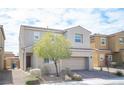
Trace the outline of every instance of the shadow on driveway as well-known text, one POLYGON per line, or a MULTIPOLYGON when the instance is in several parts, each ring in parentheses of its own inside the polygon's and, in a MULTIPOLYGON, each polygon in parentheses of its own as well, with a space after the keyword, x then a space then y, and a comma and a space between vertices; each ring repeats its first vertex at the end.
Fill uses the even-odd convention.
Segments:
POLYGON ((12 71, 10 70, 3 70, 5 71, 0 71, 0 85, 9 84, 13 84, 13 82, 12 71))

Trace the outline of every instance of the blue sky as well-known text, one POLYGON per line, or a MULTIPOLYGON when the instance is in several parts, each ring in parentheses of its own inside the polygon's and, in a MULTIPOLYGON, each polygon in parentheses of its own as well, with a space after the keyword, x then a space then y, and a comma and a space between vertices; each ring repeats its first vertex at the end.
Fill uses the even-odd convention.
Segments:
POLYGON ((5 34, 6 35, 5 48, 6 51, 13 51, 14 53, 18 53, 18 47, 19 42, 18 41, 19 31, 20 25, 28 25, 42 27, 47 27, 52 28, 63 29, 74 26, 79 25, 80 25, 89 30, 93 33, 110 34, 120 31, 124 30, 124 8, 108 8, 110 9, 104 8, 69 8, 53 9, 55 8, 50 9, 46 8, 44 9, 36 8, 26 9, 20 8, 22 9, 8 8, 1 8, 0 11, 0 24, 4 26, 5 34))

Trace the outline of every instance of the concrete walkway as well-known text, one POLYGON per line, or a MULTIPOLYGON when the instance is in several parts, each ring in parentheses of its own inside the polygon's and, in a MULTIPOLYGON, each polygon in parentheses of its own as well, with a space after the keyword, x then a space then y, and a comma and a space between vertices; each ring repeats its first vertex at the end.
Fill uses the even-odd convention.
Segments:
MULTIPOLYGON (((124 69, 113 68, 109 68, 109 72, 113 73, 117 73, 115 72, 120 71, 124 74, 124 69)), ((102 70, 108 72, 108 69, 105 67, 101 68, 104 69, 102 70)), ((94 67, 95 70, 100 70, 100 67, 94 67)))

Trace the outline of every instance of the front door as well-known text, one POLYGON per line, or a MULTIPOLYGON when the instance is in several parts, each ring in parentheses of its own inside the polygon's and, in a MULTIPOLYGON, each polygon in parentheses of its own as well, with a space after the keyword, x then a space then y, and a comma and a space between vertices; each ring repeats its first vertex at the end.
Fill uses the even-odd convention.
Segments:
POLYGON ((32 67, 31 66, 31 56, 26 56, 26 68, 32 67))

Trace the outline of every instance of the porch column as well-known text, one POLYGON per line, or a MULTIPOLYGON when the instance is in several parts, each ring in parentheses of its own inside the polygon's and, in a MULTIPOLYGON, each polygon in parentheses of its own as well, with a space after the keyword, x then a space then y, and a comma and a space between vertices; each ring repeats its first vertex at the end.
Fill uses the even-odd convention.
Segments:
POLYGON ((23 54, 23 69, 26 70, 26 53, 24 49, 23 54))
POLYGON ((92 57, 93 56, 90 56, 88 57, 89 61, 89 70, 92 70, 93 68, 92 57))
POLYGON ((0 48, 0 70, 3 70, 4 68, 4 58, 3 60, 4 55, 2 50, 0 48))

